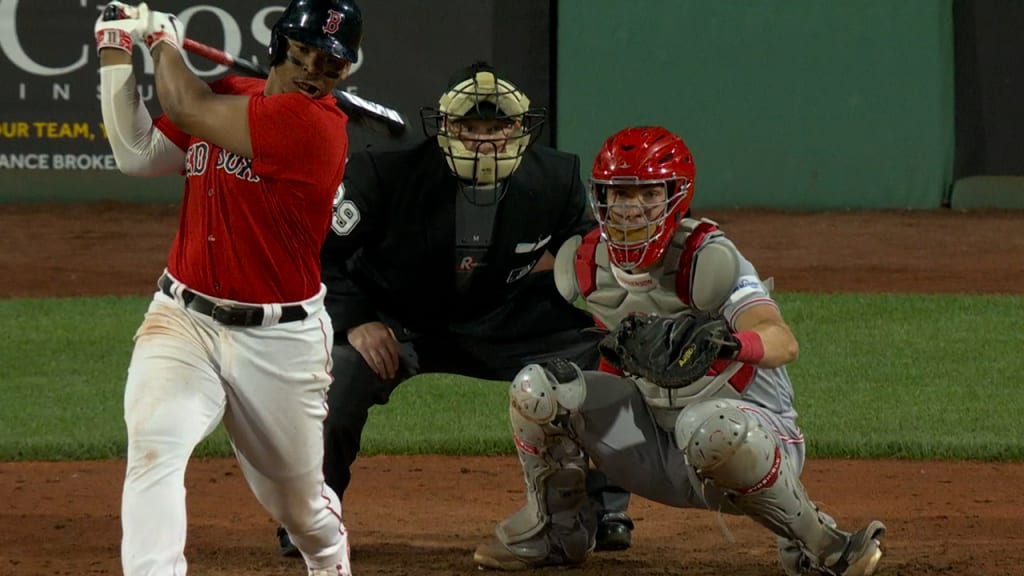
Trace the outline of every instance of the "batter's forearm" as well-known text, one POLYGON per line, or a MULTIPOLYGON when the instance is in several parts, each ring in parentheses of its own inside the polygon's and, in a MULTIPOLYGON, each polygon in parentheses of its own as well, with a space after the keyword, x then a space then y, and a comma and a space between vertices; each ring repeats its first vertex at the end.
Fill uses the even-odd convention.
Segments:
POLYGON ((119 49, 105 48, 100 50, 99 49, 100 67, 119 65, 132 65, 132 57, 131 53, 119 49))
POLYGON ((100 70, 101 86, 101 107, 104 124, 111 150, 120 171, 126 174, 145 176, 167 175, 179 173, 184 167, 185 153, 155 127, 149 112, 144 105, 138 93, 130 63, 102 66, 100 70))
POLYGON ((208 85, 193 74, 186 64, 180 52, 173 46, 163 42, 154 47, 152 54, 154 59, 157 94, 162 110, 174 124, 186 132, 191 133, 194 111, 200 109, 199 103, 213 94, 208 85))

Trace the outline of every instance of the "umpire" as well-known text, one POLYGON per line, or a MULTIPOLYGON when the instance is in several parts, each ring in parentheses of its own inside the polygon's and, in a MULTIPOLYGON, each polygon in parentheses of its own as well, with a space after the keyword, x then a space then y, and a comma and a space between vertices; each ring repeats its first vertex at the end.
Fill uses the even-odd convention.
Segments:
MULTIPOLYGON (((329 412, 325 425, 325 480, 343 499, 370 407, 385 403, 396 386, 413 375, 434 372, 510 382, 524 365, 564 357, 585 368, 597 369, 599 334, 590 315, 565 302, 555 287, 550 257, 568 237, 593 229, 577 156, 534 144, 545 119, 544 109, 531 109, 527 96, 481 61, 455 73, 436 108, 422 111, 425 140, 409 148, 387 151, 365 150, 350 157, 343 185, 335 199, 335 216, 322 255, 327 308, 335 328, 333 383, 328 396, 329 412)), ((620 550, 630 547, 632 521, 626 513, 630 494, 610 485, 595 470, 587 482, 599 523, 597 550, 620 550)), ((282 554, 297 554, 283 529, 277 531, 282 554)))

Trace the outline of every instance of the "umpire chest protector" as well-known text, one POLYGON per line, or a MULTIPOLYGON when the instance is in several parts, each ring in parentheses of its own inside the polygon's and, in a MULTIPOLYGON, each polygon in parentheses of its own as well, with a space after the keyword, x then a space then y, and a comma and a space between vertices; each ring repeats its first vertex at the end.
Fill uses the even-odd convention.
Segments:
MULTIPOLYGON (((455 214, 456 220, 455 243, 456 274, 455 283, 456 292, 460 295, 468 293, 472 286, 473 274, 477 266, 487 266, 487 255, 492 245, 495 220, 499 207, 498 198, 491 202, 474 202, 467 193, 461 191, 456 196, 455 214)), ((502 185, 506 186, 510 183, 505 181, 502 185)))
MULTIPOLYGON (((611 265, 606 244, 596 229, 585 237, 573 237, 564 243, 556 255, 555 278, 560 294, 570 303, 583 296, 590 312, 608 329, 614 329, 628 314, 639 313, 670 317, 677 316, 689 310, 717 312, 727 300, 738 282, 740 266, 740 257, 735 247, 710 219, 685 219, 679 224, 661 265, 638 273, 625 272, 611 265)), ((669 412, 655 411, 658 422, 669 430, 674 428, 676 412, 690 403, 712 397, 740 398, 739 392, 728 382, 744 365, 737 362, 729 362, 719 371, 682 388, 666 389, 637 377, 633 378, 649 405, 669 412)))

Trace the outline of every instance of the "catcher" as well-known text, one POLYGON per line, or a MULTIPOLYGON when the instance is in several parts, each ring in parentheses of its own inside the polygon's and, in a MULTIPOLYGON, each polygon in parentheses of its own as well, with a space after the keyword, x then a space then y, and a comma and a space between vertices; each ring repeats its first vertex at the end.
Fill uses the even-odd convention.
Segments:
POLYGON ((674 507, 696 507, 750 516, 777 536, 782 569, 790 576, 810 572, 847 576, 871 575, 883 557, 879 541, 886 528, 878 520, 853 533, 844 531, 810 499, 799 479, 805 456, 804 439, 796 423, 792 386, 784 365, 797 359, 798 344, 756 271, 712 221, 688 218, 694 191, 694 162, 683 140, 661 127, 625 128, 607 140, 593 163, 590 198, 600 229, 564 243, 556 256, 555 274, 560 293, 571 302, 582 296, 599 322, 611 330, 600 345, 603 357, 600 370, 583 372, 568 360, 525 366, 510 387, 510 417, 527 487, 527 504, 496 526, 497 541, 479 545, 473 557, 481 568, 512 570, 583 563, 594 548, 595 526, 583 488, 588 456, 609 480, 635 494, 674 507))

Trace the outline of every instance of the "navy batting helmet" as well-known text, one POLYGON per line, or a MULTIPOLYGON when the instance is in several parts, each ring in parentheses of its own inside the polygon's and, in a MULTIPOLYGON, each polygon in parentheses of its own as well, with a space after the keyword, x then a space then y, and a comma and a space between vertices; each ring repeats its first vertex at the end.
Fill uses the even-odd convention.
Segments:
POLYGON ((357 63, 362 33, 362 14, 357 4, 352 0, 292 0, 272 29, 272 38, 269 47, 270 65, 275 66, 283 60, 287 49, 287 40, 291 39, 316 48, 352 63, 357 63))

